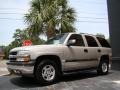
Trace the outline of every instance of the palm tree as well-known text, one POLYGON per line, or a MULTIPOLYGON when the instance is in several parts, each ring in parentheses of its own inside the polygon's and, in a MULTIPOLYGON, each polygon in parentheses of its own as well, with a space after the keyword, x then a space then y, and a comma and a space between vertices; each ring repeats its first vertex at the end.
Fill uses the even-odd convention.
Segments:
POLYGON ((28 24, 28 28, 31 35, 31 36, 35 36, 39 37, 40 34, 48 35, 47 36, 48 39, 53 36, 54 36, 58 33, 72 32, 75 31, 75 27, 74 29, 73 24, 75 20, 75 13, 73 9, 69 7, 68 8, 67 1, 68 0, 32 0, 31 3, 31 7, 29 11, 25 16, 25 19, 28 24))

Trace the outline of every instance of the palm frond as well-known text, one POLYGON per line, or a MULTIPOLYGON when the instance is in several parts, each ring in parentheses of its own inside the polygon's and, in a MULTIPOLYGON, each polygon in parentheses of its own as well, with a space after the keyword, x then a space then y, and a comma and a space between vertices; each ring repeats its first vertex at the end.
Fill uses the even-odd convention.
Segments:
POLYGON ((40 34, 44 34, 48 36, 51 36, 45 33, 49 32, 53 34, 53 36, 56 32, 55 30, 58 28, 55 28, 61 25, 61 28, 59 28, 59 31, 64 32, 62 33, 67 32, 71 32, 75 31, 74 27, 73 26, 75 19, 75 12, 73 8, 68 7, 67 0, 32 0, 30 4, 31 4, 31 7, 28 13, 26 14, 25 15, 25 22, 28 23, 28 24, 29 29, 31 33, 32 36, 32 34, 39 37, 40 34))

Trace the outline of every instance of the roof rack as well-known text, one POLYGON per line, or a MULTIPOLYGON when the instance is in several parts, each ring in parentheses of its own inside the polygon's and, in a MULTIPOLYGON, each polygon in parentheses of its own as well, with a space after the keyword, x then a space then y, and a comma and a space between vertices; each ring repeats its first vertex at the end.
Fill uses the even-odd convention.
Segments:
POLYGON ((95 36, 97 35, 85 33, 81 33, 79 34, 83 34, 95 36))
POLYGON ((103 38, 105 37, 98 36, 93 34, 83 33, 79 33, 82 34, 90 35, 102 38, 103 38))

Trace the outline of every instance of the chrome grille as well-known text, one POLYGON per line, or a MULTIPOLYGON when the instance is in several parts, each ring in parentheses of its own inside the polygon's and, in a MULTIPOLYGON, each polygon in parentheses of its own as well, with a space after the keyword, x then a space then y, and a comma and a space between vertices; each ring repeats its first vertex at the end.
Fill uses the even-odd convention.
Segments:
POLYGON ((16 58, 9 58, 10 61, 16 61, 16 58))
POLYGON ((17 51, 12 51, 14 52, 10 52, 9 55, 9 60, 12 61, 16 61, 16 59, 17 51))
POLYGON ((10 55, 17 55, 17 51, 13 51, 15 52, 10 52, 9 56, 10 55))

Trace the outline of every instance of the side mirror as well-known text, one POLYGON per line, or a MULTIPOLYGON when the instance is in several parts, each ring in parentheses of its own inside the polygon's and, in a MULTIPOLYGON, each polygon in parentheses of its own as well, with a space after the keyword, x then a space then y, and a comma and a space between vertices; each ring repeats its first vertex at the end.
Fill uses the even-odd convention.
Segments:
POLYGON ((72 39, 68 41, 67 46, 70 46, 76 43, 76 40, 74 39, 72 39))

